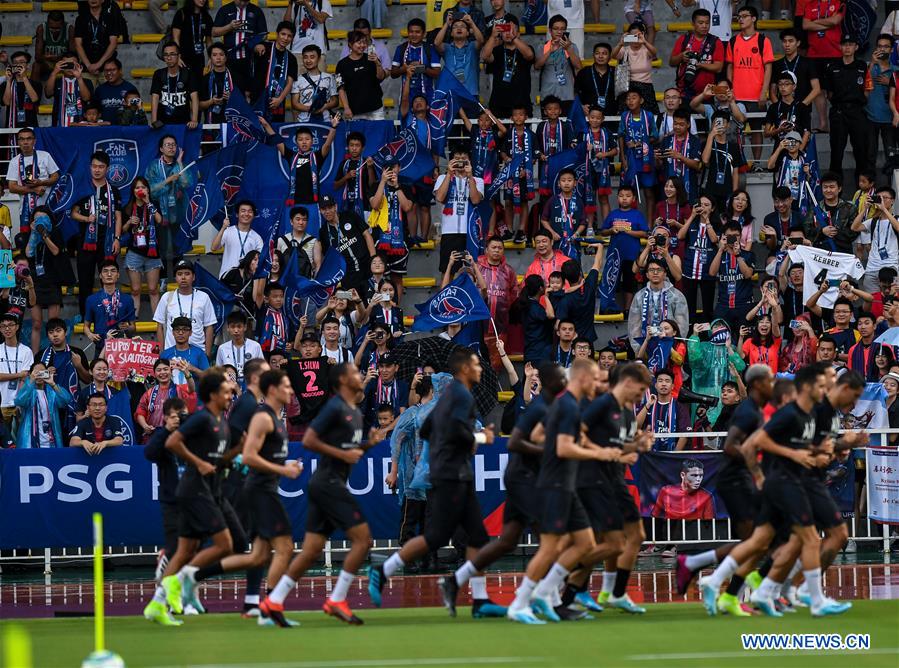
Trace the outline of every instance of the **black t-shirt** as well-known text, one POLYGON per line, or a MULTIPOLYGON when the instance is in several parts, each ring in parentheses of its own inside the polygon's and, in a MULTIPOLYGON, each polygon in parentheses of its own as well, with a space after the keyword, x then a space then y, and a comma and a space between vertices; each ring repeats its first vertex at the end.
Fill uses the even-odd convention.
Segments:
MULTIPOLYGON (((269 415, 275 428, 267 434, 259 451, 259 455, 265 460, 282 466, 288 457, 288 434, 284 423, 271 407, 265 403, 258 406, 255 414, 262 413, 269 415)), ((262 472, 251 468, 245 483, 245 489, 253 487, 273 491, 277 491, 279 476, 274 474, 262 472)))
MULTIPOLYGON (((739 428, 747 438, 763 425, 763 414, 751 397, 747 397, 738 405, 731 418, 730 426, 739 428)), ((726 485, 739 479, 743 479, 748 472, 745 461, 741 456, 733 457, 728 456, 718 478, 718 486, 726 485)))
POLYGON ((594 323, 594 316, 599 272, 595 269, 591 269, 580 289, 563 294, 553 303, 557 320, 567 319, 575 323, 577 335, 592 342, 597 339, 594 323))
POLYGON ((20 281, 17 281, 15 286, 9 289, 8 297, 0 299, 0 313, 4 313, 11 312, 22 318, 25 312, 33 305, 29 300, 29 291, 25 289, 20 281))
MULTIPOLYGON (((202 460, 218 467, 230 444, 230 430, 224 415, 217 417, 205 409, 192 415, 178 430, 183 436, 185 447, 193 454, 202 460)), ((196 468, 188 464, 178 486, 177 493, 178 498, 187 498, 202 494, 206 495, 219 493, 219 473, 215 472, 207 476, 201 476, 196 468)))
POLYGON ((166 68, 160 68, 154 72, 150 92, 160 97, 157 115, 158 120, 167 124, 183 124, 191 121, 191 94, 197 91, 196 83, 190 70, 186 68, 180 68, 176 76, 170 76, 166 68))
MULTIPOLYGON (((357 407, 351 407, 340 395, 334 395, 324 406, 309 426, 323 442, 333 447, 341 449, 349 449, 360 448, 363 440, 362 413, 357 407)), ((336 477, 345 482, 348 478, 351 465, 341 460, 322 454, 314 476, 323 476, 329 478, 336 477)))
MULTIPOLYGON (((507 482, 512 480, 526 484, 532 484, 537 476, 540 468, 540 456, 531 456, 516 452, 510 452, 505 474, 507 482)), ((529 440, 532 432, 536 425, 544 420, 549 408, 542 396, 536 396, 518 418, 515 424, 515 428, 520 430, 524 439, 529 440)))
MULTIPOLYGON (((16 82, 12 92, 15 97, 14 115, 10 108, 14 105, 2 105, 5 107, 0 122, 5 127, 38 126, 38 113, 43 87, 40 81, 30 80, 33 89, 38 95, 38 101, 33 101, 26 91, 25 82, 16 82), (11 114, 15 118, 10 118, 11 114)), ((9 82, 5 80, 0 86, 0 102, 2 100, 9 82)))
MULTIPOLYGON (((235 76, 228 70, 218 72, 211 70, 204 76, 198 90, 198 96, 201 101, 207 101, 213 98, 224 97, 224 91, 233 92, 236 84, 235 76)), ((224 122, 225 118, 224 112, 225 104, 213 105, 207 108, 204 113, 206 122, 215 123, 224 122)))
MULTIPOLYGON (((799 450, 807 449, 815 436, 815 419, 813 414, 804 412, 795 402, 791 402, 777 411, 763 428, 773 441, 781 446, 799 450)), ((766 466, 766 476, 773 478, 786 479, 798 482, 798 478, 802 473, 803 467, 789 459, 765 452, 763 461, 766 466)))
MULTIPOLYGON (((779 127, 781 123, 785 121, 793 124, 792 130, 794 130, 801 135, 806 131, 811 129, 811 107, 803 103, 797 97, 792 104, 781 101, 776 102, 768 108, 765 120, 765 124, 769 124, 775 127, 779 127)), ((779 137, 783 139, 786 133, 779 137)))
MULTIPOLYGON (((822 401, 816 404, 812 412, 815 420, 815 435, 813 441, 814 445, 819 445, 828 437, 832 438, 834 442, 838 439, 841 426, 839 414, 825 395, 822 401)), ((823 482, 826 477, 826 467, 814 467, 810 469, 803 469, 804 474, 809 477, 823 482)))
POLYGON ((247 390, 239 397, 232 408, 228 418, 228 423, 232 441, 231 445, 236 446, 247 431, 251 420, 260 405, 259 401, 251 391, 247 390))
POLYGON ((574 493, 579 460, 558 457, 557 452, 557 440, 559 435, 571 435, 577 441, 579 437, 581 421, 578 403, 572 394, 567 391, 553 401, 544 419, 545 429, 545 441, 541 465, 537 480, 537 488, 553 488, 574 493))
POLYGON ((354 60, 348 56, 341 59, 337 64, 335 72, 338 90, 342 88, 345 92, 350 109, 354 115, 371 112, 379 109, 383 106, 381 82, 377 78, 377 66, 365 56, 359 60, 354 60))
POLYGON ((531 62, 527 61, 517 49, 507 49, 502 45, 497 45, 493 51, 493 62, 486 65, 488 71, 492 76, 492 87, 490 101, 490 107, 508 108, 521 105, 531 108, 531 62))
POLYGON ((583 104, 589 104, 599 106, 604 112, 605 116, 615 115, 617 111, 617 103, 615 93, 615 67, 609 67, 605 75, 600 74, 592 64, 582 68, 576 75, 574 84, 575 90, 583 104))
POLYGON ((743 260, 750 268, 754 268, 754 254, 750 251, 741 251, 737 257, 727 252, 722 254, 717 275, 718 284, 717 303, 722 306, 732 308, 741 306, 754 302, 753 292, 754 284, 751 278, 746 278, 740 270, 739 259, 743 260))
POLYGON ((289 359, 286 368, 286 372, 289 378, 300 407, 299 424, 308 425, 317 415, 328 398, 329 392, 329 375, 330 365, 326 356, 312 359, 289 359))
MULTIPOLYGON (((76 205, 79 215, 87 217, 93 214, 97 217, 96 248, 98 253, 103 253, 105 237, 108 225, 111 234, 115 234, 115 214, 121 207, 121 196, 119 190, 107 182, 98 191, 79 200, 76 205), (103 220, 107 221, 107 225, 100 224, 103 220), (110 198, 113 206, 110 209, 110 198)), ((88 237, 88 222, 79 223, 82 244, 88 237)))
POLYGON ((788 63, 785 57, 773 62, 771 82, 776 85, 780 74, 785 71, 789 71, 796 75, 797 81, 797 85, 795 93, 795 99, 802 101, 811 93, 811 80, 818 77, 814 64, 809 58, 801 56, 797 56, 793 62, 788 63))
POLYGON ((146 459, 156 464, 159 487, 158 495, 160 503, 167 504, 176 504, 176 491, 178 483, 178 460, 171 452, 165 448, 165 442, 171 433, 163 427, 155 429, 148 442, 144 447, 144 455, 146 459))
POLYGON ((359 284, 368 278, 370 271, 370 256, 364 233, 370 228, 355 212, 347 211, 338 213, 338 223, 334 226, 323 220, 319 231, 319 239, 322 245, 322 256, 332 247, 337 249, 343 256, 346 262, 346 277, 357 277, 359 284))
POLYGON ((312 171, 314 166, 316 173, 315 177, 317 181, 324 158, 319 150, 313 151, 313 155, 305 154, 301 155, 288 149, 284 154, 289 168, 292 167, 295 174, 295 189, 293 195, 295 205, 314 204, 317 198, 313 184, 313 176, 312 171))
POLYGON ((77 423, 72 435, 93 443, 110 440, 116 438, 123 437, 124 433, 122 422, 120 418, 108 414, 100 427, 95 427, 93 421, 90 417, 86 417, 77 423))
POLYGON ((110 45, 110 39, 116 32, 116 23, 110 11, 101 10, 99 19, 95 19, 88 10, 80 12, 75 21, 73 37, 82 39, 82 46, 88 59, 92 63, 97 63, 110 45))
MULTIPOLYGON (((266 52, 261 56, 255 54, 255 93, 257 97, 265 91, 270 64, 271 66, 273 79, 279 80, 283 74, 282 70, 286 67, 286 76, 294 83, 298 78, 298 67, 296 58, 287 48, 282 52, 277 50, 273 43, 266 45, 266 52), (271 62, 273 50, 274 52, 274 62, 271 62)), ((291 92, 288 88, 288 100, 291 92)))
POLYGON ((213 19, 205 7, 199 15, 193 12, 188 13, 183 7, 177 11, 172 21, 172 29, 180 29, 180 48, 182 60, 186 63, 197 61, 202 64, 205 60, 205 39, 212 36, 213 19))
POLYGON ((716 197, 728 197, 733 191, 732 175, 734 170, 739 168, 746 164, 741 147, 734 141, 727 141, 724 145, 715 141, 712 146, 711 156, 705 168, 703 180, 703 186, 708 192, 716 197))
MULTIPOLYGON (((606 393, 593 400, 584 410, 582 420, 587 427, 588 438, 594 443, 602 447, 615 447, 621 449, 627 443, 633 441, 636 434, 636 421, 633 411, 621 407, 611 393, 606 393)), ((577 484, 579 488, 600 486, 608 477, 609 472, 616 473, 621 467, 613 462, 603 462, 592 460, 584 460, 579 466, 577 484)))
POLYGON ((430 453, 429 460, 431 480, 466 481, 473 481, 474 477, 471 461, 475 438, 474 431, 476 416, 476 405, 473 395, 460 381, 454 380, 448 387, 424 422, 420 431, 421 437, 430 441, 430 453))

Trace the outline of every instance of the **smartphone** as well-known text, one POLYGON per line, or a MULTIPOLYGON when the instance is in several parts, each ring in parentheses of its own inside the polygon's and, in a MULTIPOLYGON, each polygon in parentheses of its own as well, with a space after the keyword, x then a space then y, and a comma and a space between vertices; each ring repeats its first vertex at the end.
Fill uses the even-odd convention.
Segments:
POLYGON ((623 43, 628 44, 637 43, 639 40, 637 36, 628 34, 629 35, 625 35, 623 39, 623 43))
POLYGON ((570 41, 570 33, 567 31, 563 33, 563 36, 566 41, 570 41))
POLYGON ((789 326, 792 330, 797 330, 803 327, 803 322, 798 320, 791 320, 789 326))
POLYGON ((789 237, 789 242, 794 245, 802 245, 803 243, 803 238, 801 237, 789 237))
POLYGON ((512 29, 512 24, 506 22, 496 23, 497 27, 497 31, 500 33, 511 33, 512 29))
POLYGON ((50 372, 45 370, 45 371, 38 372, 37 377, 38 379, 47 381, 50 377, 50 372))
POLYGON ((348 300, 352 299, 352 292, 344 290, 339 290, 334 293, 335 298, 340 299, 344 299, 348 300))

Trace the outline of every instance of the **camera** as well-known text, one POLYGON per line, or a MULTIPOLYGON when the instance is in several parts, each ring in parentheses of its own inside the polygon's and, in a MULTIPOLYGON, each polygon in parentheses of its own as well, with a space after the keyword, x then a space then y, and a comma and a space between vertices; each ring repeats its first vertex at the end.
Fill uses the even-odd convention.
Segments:
POLYGON ((665 235, 657 234, 653 236, 657 247, 664 248, 667 244, 668 239, 665 235))
POLYGON ((687 59, 683 77, 685 86, 692 86, 698 74, 698 55, 694 52, 686 52, 683 56, 687 59))
POLYGON ((50 378, 50 374, 49 371, 44 370, 46 371, 41 371, 36 374, 37 379, 46 381, 50 378))
POLYGON ((381 341, 385 338, 386 334, 386 333, 382 331, 378 331, 377 333, 376 331, 375 337, 374 337, 376 341, 381 341))
POLYGON ((30 276, 30 270, 27 266, 23 265, 16 265, 15 272, 15 276, 18 278, 25 278, 30 276))
POLYGON ((733 246, 737 244, 739 240, 739 236, 737 235, 729 234, 727 235, 726 236, 726 243, 729 245, 733 246))
POLYGON ((132 98, 129 103, 131 106, 138 107, 141 103, 141 99, 139 98, 132 98))
POLYGON ((60 67, 61 70, 70 70, 74 69, 74 63, 70 62, 69 62, 62 64, 60 67))
POLYGON ((881 204, 883 200, 881 195, 871 195, 868 199, 868 201, 872 204, 881 204))
POLYGON ((651 337, 655 337, 660 336, 661 332, 660 328, 657 326, 649 326, 647 329, 647 335, 651 337))
POLYGON ((802 321, 793 319, 795 320, 790 321, 789 325, 790 329, 796 330, 801 329, 803 324, 802 321))
POLYGON ((803 244, 803 238, 801 237, 789 237, 789 242, 794 245, 798 246, 803 244))
POLYGON ((678 400, 685 403, 696 404, 710 408, 717 406, 719 401, 718 397, 707 395, 699 394, 682 387, 678 396, 678 400))
POLYGON ((640 40, 639 39, 636 35, 632 35, 628 34, 623 37, 623 43, 626 44, 631 44, 636 43, 640 40))

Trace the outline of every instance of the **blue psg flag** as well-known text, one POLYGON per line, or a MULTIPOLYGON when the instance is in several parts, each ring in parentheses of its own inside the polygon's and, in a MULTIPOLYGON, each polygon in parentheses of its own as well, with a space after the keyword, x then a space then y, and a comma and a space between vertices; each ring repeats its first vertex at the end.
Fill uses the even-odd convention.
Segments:
POLYGON ((480 107, 477 98, 468 91, 454 75, 447 70, 443 69, 434 87, 433 97, 429 105, 429 113, 428 120, 431 132, 432 146, 435 153, 441 155, 445 153, 447 139, 457 114, 460 107, 472 113, 480 107))
POLYGON ((281 280, 285 288, 285 304, 286 312, 294 327, 298 327, 302 316, 306 314, 309 301, 320 307, 327 301, 334 287, 344 276, 346 272, 346 263, 344 257, 336 250, 332 248, 327 251, 317 274, 313 280, 300 275, 298 270, 297 253, 292 253, 284 271, 281 280))
POLYGON ((404 179, 415 181, 433 172, 435 165, 432 157, 428 150, 421 145, 414 131, 409 128, 405 128, 397 134, 396 138, 381 146, 376 153, 371 156, 375 164, 379 169, 383 169, 389 163, 398 163, 404 179))
POLYGON ((619 248, 615 244, 611 244, 608 248, 606 253, 598 287, 598 295, 600 307, 600 313, 604 314, 615 313, 620 313, 622 310, 618 303, 615 295, 618 282, 621 272, 622 261, 619 248))
POLYGON ((468 273, 464 273, 424 303, 415 305, 419 312, 414 321, 411 331, 427 331, 442 328, 452 324, 490 319, 491 314, 478 289, 468 273))
MULTIPOLYGON (((650 338, 647 348, 648 361, 647 362, 647 367, 653 375, 662 369, 667 368, 670 355, 674 342, 674 338, 670 337, 657 337, 655 336, 650 338)), ((638 340, 638 344, 642 345, 642 340, 638 340)))
POLYGON ((521 21, 525 34, 534 34, 536 26, 546 25, 548 20, 548 12, 547 3, 541 0, 526 0, 525 4, 525 8, 521 16, 521 21))
POLYGON ((237 300, 236 295, 212 274, 202 267, 201 263, 195 263, 195 278, 194 287, 208 296, 212 304, 216 317, 215 334, 219 333, 227 317, 231 312, 237 300))
POLYGON ((554 193, 558 193, 557 181, 559 172, 563 169, 568 168, 575 171, 576 179, 575 190, 583 202, 585 195, 586 158, 586 149, 584 144, 580 144, 576 147, 567 149, 551 156, 547 160, 547 169, 551 186, 554 193))
POLYGON ((522 169, 525 158, 524 154, 516 154, 511 160, 507 161, 494 177, 492 183, 486 187, 485 192, 484 201, 491 201, 498 196, 509 180, 522 169))
POLYGON ((576 93, 569 112, 569 120, 576 136, 579 137, 583 133, 588 130, 589 126, 583 110, 583 106, 578 95, 576 93))
POLYGON ((245 99, 243 92, 236 87, 228 99, 224 109, 225 121, 221 127, 223 144, 227 145, 234 142, 266 142, 267 134, 260 124, 258 114, 245 99))
POLYGON ((109 400, 107 406, 107 414, 116 418, 121 422, 123 441, 124 446, 138 445, 132 417, 130 399, 130 392, 126 389, 121 389, 113 394, 109 400))
POLYGON ((57 217, 64 239, 68 240, 77 234, 79 229, 78 223, 71 218, 69 214, 77 201, 76 194, 89 192, 92 188, 89 170, 82 167, 84 163, 80 154, 76 149, 71 155, 69 162, 59 173, 59 178, 49 192, 46 204, 57 217))

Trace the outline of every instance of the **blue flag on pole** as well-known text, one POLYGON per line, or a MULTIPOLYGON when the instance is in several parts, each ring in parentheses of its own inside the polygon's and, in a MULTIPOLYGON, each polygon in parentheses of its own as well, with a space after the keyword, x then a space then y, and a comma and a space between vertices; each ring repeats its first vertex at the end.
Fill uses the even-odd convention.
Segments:
POLYGON ((89 170, 83 168, 84 162, 80 153, 76 150, 71 155, 69 162, 59 173, 60 177, 48 193, 47 204, 57 217, 62 230, 63 238, 67 240, 76 235, 79 229, 79 224, 68 215, 77 201, 75 194, 89 192, 92 188, 89 170))
POLYGON ((208 296, 212 304, 216 317, 215 334, 219 333, 227 317, 231 312, 237 300, 236 295, 212 274, 202 267, 201 263, 195 263, 195 278, 194 287, 208 296))
POLYGON ((325 303, 330 295, 334 286, 344 277, 346 270, 346 263, 344 257, 336 250, 331 247, 325 255, 315 279, 306 278, 298 273, 297 253, 292 253, 286 267, 282 273, 282 279, 285 289, 285 304, 286 312, 294 327, 298 327, 301 317, 306 314, 310 301, 318 307, 325 303))
POLYGON ((580 144, 576 147, 567 149, 551 156, 547 160, 547 166, 549 182, 553 192, 558 195, 557 181, 559 172, 565 168, 574 169, 576 176, 576 182, 575 191, 584 203, 585 193, 586 161, 586 148, 584 144, 580 144))
POLYGON ((379 169, 383 169, 388 162, 398 162, 404 180, 415 181, 433 172, 435 164, 432 157, 428 150, 421 145, 414 131, 408 127, 399 132, 395 139, 381 146, 376 153, 371 156, 375 164, 379 169))
POLYGON ((463 107, 470 116, 480 108, 477 98, 469 92, 453 74, 444 68, 441 73, 434 87, 434 92, 429 107, 429 115, 428 120, 431 131, 432 146, 435 153, 441 155, 445 154, 446 142, 459 109, 463 107))
POLYGON ((611 244, 608 248, 605 256, 598 291, 601 314, 616 313, 621 313, 622 309, 618 304, 615 294, 620 274, 622 261, 617 245, 611 244))
MULTIPOLYGON (((651 337, 647 349, 647 354, 648 358, 647 367, 654 376, 658 371, 667 367, 670 356, 674 343, 674 338, 670 337, 651 337)), ((642 345, 642 341, 638 342, 642 345)))
POLYGON ((222 125, 222 137, 224 146, 233 142, 266 142, 267 134, 260 124, 258 114, 249 104, 246 100, 243 92, 235 87, 224 108, 225 121, 222 125))
POLYGON ((498 196, 509 180, 522 169, 525 158, 523 154, 516 154, 511 160, 507 161, 494 177, 492 183, 486 187, 484 201, 491 201, 498 196))
POLYGON ((464 273, 425 302, 416 306, 419 312, 415 319, 412 327, 412 331, 425 331, 442 328, 455 323, 489 319, 491 314, 477 287, 467 273, 464 273))
POLYGON ((113 394, 109 400, 107 406, 107 415, 117 417, 122 424, 123 446, 137 445, 138 441, 136 435, 131 411, 130 394, 127 389, 121 389, 113 394))
POLYGON ((588 130, 589 126, 583 110, 583 106, 578 95, 576 93, 569 112, 569 120, 576 137, 580 137, 580 135, 588 130))
POLYGON ((540 0, 526 0, 524 12, 522 13, 521 22, 525 29, 525 34, 535 34, 535 29, 537 26, 546 25, 548 21, 548 12, 547 3, 540 0))

